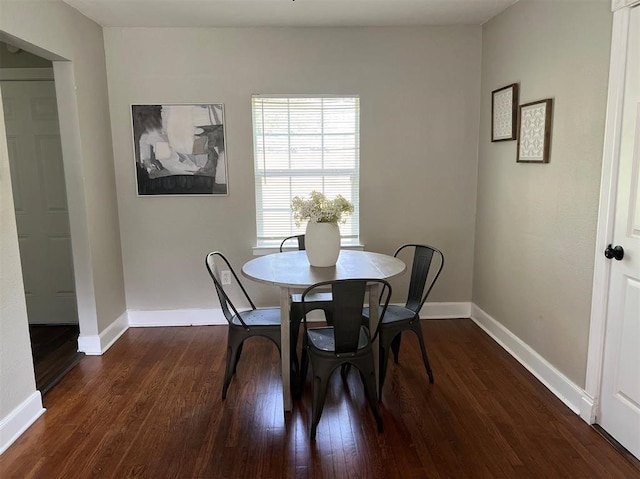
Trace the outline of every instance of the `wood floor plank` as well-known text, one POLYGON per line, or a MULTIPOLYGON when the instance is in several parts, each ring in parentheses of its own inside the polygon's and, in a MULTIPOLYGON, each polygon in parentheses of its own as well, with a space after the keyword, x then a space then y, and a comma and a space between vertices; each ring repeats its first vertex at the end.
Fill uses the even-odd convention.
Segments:
POLYGON ((640 469, 565 406, 518 363, 469 320, 424 321, 425 337, 436 381, 429 385, 415 337, 403 338, 399 365, 390 363, 380 408, 386 432, 379 434, 356 370, 352 370, 344 384, 338 373, 331 378, 325 408, 317 430, 317 441, 309 441, 310 381, 291 413, 283 414, 278 351, 270 341, 255 337, 246 343, 226 400, 220 398, 226 351, 226 330, 225 326, 129 329, 103 357, 85 357, 45 397, 46 412, 0 458, 1 479, 114 478, 372 478, 582 478, 640 478, 640 469))

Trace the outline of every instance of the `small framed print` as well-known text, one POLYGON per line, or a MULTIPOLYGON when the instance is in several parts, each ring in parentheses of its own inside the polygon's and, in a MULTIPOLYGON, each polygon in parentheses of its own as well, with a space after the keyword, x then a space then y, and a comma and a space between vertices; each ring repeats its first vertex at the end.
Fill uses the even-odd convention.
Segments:
POLYGON ((549 159, 553 99, 545 99, 538 101, 525 104, 520 106, 517 151, 517 162, 530 163, 548 163, 549 159))
POLYGON ((518 84, 515 83, 496 90, 492 91, 492 119, 491 126, 492 130, 491 137, 492 142, 515 140, 517 132, 516 125, 518 98, 518 84))

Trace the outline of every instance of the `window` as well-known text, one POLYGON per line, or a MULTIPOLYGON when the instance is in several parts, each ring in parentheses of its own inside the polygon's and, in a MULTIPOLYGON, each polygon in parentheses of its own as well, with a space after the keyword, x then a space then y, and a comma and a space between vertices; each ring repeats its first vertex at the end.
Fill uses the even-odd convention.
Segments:
POLYGON ((254 95, 252 99, 256 203, 257 247, 273 247, 279 245, 281 240, 290 235, 304 233, 305 224, 296 227, 290 207, 293 196, 306 196, 313 190, 320 191, 330 198, 340 194, 354 204, 354 214, 346 218, 347 222, 340 225, 342 245, 359 244, 359 97, 351 96, 274 96, 254 95))

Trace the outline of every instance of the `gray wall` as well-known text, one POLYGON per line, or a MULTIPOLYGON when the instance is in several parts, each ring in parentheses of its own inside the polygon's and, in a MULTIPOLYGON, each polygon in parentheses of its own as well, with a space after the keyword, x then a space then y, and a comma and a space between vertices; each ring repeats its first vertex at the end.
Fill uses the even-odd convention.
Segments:
POLYGON ((10 52, 7 48, 8 44, 0 41, 0 68, 51 68, 52 66, 51 61, 47 60, 23 50, 20 50, 16 52, 10 52))
MULTIPOLYGON (((0 34, 22 48, 50 60, 67 60, 54 62, 57 84, 59 73, 66 78, 61 91, 57 90, 58 102, 64 97, 65 105, 60 111, 61 128, 67 184, 71 226, 73 238, 74 261, 81 260, 80 277, 76 276, 79 306, 81 311, 92 310, 92 324, 81 323, 81 334, 99 334, 125 311, 125 304, 120 243, 110 131, 102 28, 60 1, 21 1, 3 0, 0 4, 0 34), (90 294, 80 295, 91 284, 90 294)), ((4 418, 35 390, 24 298, 20 301, 17 295, 22 294, 22 279, 17 251, 17 241, 12 201, 4 200, 12 196, 3 122, 0 127, 0 190, 2 194, 2 270, 0 314, 1 329, 0 342, 0 420, 4 418)))
MULTIPOLYGON (((128 310, 141 310, 219 307, 203 263, 205 253, 215 249, 223 250, 237 266, 250 259, 255 241, 255 205, 250 97, 254 93, 360 94, 361 100, 361 236, 367 250, 390 253, 403 242, 429 242, 444 250, 447 266, 431 300, 436 301, 470 301, 471 293, 473 239, 479 112, 481 27, 307 29, 165 29, 105 28, 105 43, 124 268, 128 310), (229 189, 229 197, 136 197, 130 107, 131 103, 177 103, 218 102, 225 103, 229 189)), ((247 285, 261 305, 278 304, 277 292, 248 281, 247 285)))
MULTIPOLYGON (((0 421, 35 391, 35 382, 28 328, 26 307, 20 263, 13 199, 12 195, 6 137, 3 132, 0 136, 0 300, 0 421)), ((4 115, 0 115, 0 131, 4 132, 4 115)), ((2 104, 2 98, 0 94, 0 107, 2 104)))
POLYGON ((612 14, 608 0, 573 2, 547 2, 522 0, 483 26, 482 89, 473 301, 536 351, 578 385, 584 387, 585 377, 597 213, 604 131, 612 14), (516 164, 516 141, 490 143, 491 91, 514 82, 520 83, 520 104, 547 98, 554 98, 550 164, 516 164))
MULTIPOLYGON (((3 0, 0 30, 25 42, 24 50, 28 49, 42 57, 60 61, 54 62, 56 77, 58 102, 65 102, 64 107, 59 110, 67 186, 71 190, 68 198, 72 233, 80 221, 74 213, 78 201, 82 201, 82 221, 87 243, 85 253, 88 263, 85 267, 88 278, 76 278, 79 296, 84 283, 91 282, 93 288, 97 326, 95 333, 105 330, 125 309, 119 229, 109 119, 107 86, 102 28, 59 0, 22 2, 3 0), (67 91, 60 91, 58 73, 71 77, 65 84, 67 91), (73 129, 73 141, 69 140, 68 129, 73 129), (66 163, 72 154, 74 158, 71 164, 66 163)), ((76 249, 78 245, 74 236, 74 261, 77 261, 76 249)))
MULTIPOLYGON (((217 306, 202 264, 206 251, 222 248, 237 265, 251 258, 255 227, 250 100, 251 93, 357 93, 362 98, 361 235, 368 250, 390 252, 404 240, 426 241, 442 248, 448 257, 444 275, 433 295, 433 301, 467 301, 472 300, 581 386, 584 382, 593 255, 603 133, 611 16, 608 1, 558 2, 520 1, 483 27, 333 29, 105 29, 106 70, 101 28, 59 1, 1 1, 0 31, 29 42, 41 57, 72 60, 75 81, 83 191, 86 197, 89 280, 94 284, 98 333, 124 311, 122 256, 128 310, 197 308, 217 306), (210 102, 226 103, 230 196, 221 198, 140 198, 136 197, 129 107, 131 103, 210 102), (490 143, 490 91, 515 81, 521 82, 521 102, 553 97, 555 101, 551 162, 547 165, 515 164, 515 142, 490 143)), ((0 139, 0 244, 2 251, 0 289, 0 420, 34 390, 8 171, 5 142, 0 139)), ((276 297, 264 287, 253 286, 261 304, 276 304, 276 297)))

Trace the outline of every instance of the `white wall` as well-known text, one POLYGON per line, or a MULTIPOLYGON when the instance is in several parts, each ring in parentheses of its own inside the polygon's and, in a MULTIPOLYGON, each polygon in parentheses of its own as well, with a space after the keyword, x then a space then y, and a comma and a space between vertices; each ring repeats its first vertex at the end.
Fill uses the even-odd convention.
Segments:
MULTIPOLYGON (((129 310, 208 308, 219 306, 204 266, 204 254, 216 248, 226 253, 237 267, 251 258, 255 239, 255 207, 250 98, 253 93, 360 94, 361 101, 361 236, 367 250, 391 253, 403 242, 430 242, 444 251, 448 261, 441 281, 433 293, 433 301, 470 301, 471 285, 479 107, 481 29, 477 27, 306 29, 163 29, 105 28, 105 42, 127 302, 129 310), (225 103, 229 189, 228 197, 136 197, 130 104, 219 102, 225 103)), ((247 282, 260 305, 277 304, 275 292, 247 282)))
POLYGON ((596 226, 603 144, 612 15, 608 0, 586 0, 581 2, 522 0, 483 26, 482 93, 473 302, 508 329, 576 384, 583 387, 585 379, 596 226), (550 164, 516 164, 516 141, 490 143, 491 91, 514 82, 520 83, 520 104, 547 98, 554 98, 550 164))

